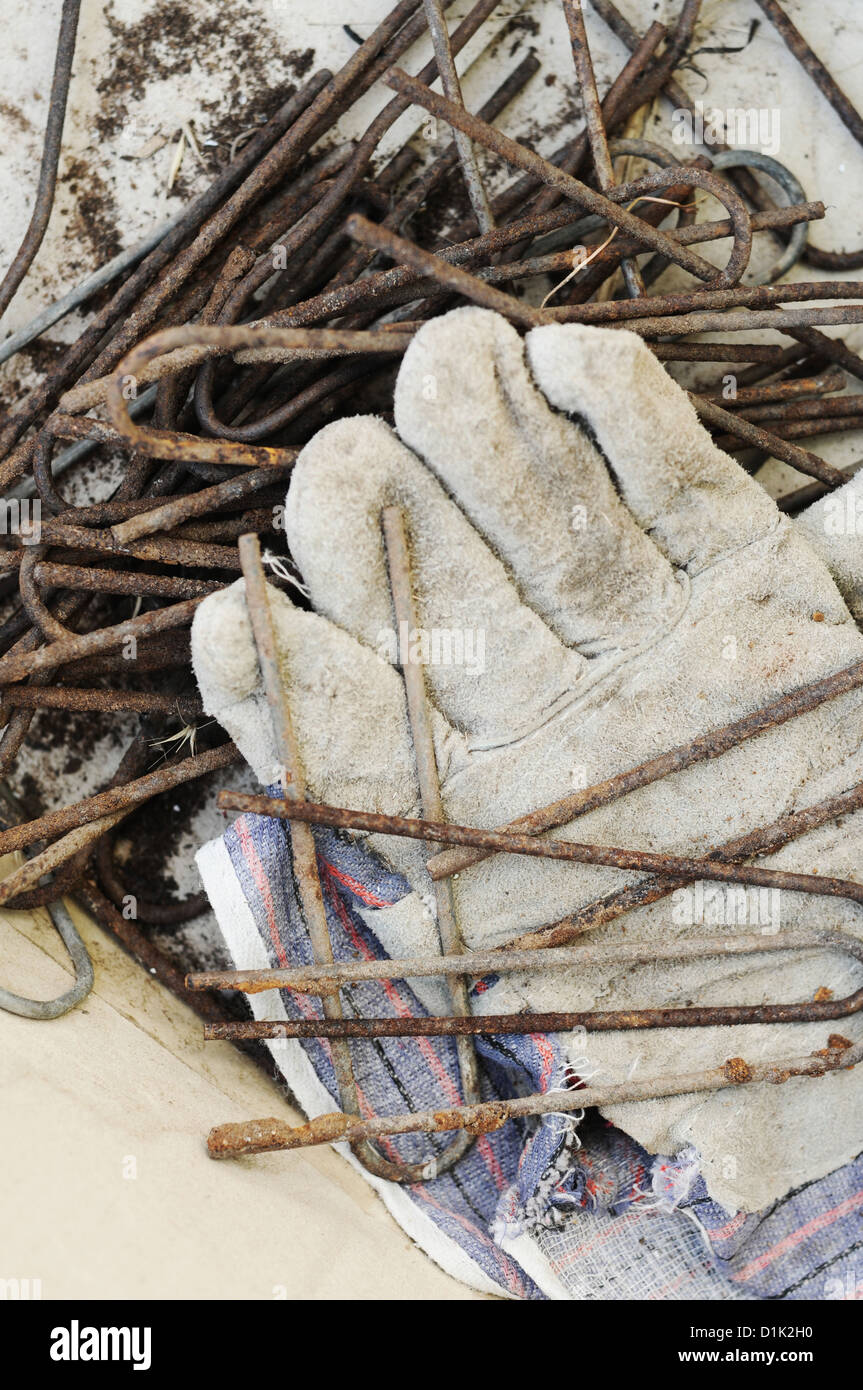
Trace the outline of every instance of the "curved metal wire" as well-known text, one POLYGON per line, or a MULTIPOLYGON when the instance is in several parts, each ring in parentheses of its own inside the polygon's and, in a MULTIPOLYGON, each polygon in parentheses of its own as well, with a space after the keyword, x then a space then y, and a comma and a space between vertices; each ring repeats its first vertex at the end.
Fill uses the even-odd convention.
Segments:
POLYGON ((78 1005, 91 991, 94 981, 93 965, 89 953, 66 908, 60 900, 47 908, 54 926, 66 948, 75 971, 75 983, 71 988, 53 999, 42 1001, 19 995, 0 987, 0 1009, 18 1016, 40 1021, 47 1021, 61 1017, 78 1005))
MULTIPOLYGON (((801 184, 788 168, 775 159, 756 150, 727 150, 712 156, 714 170, 750 168, 764 173, 781 187, 790 204, 806 202, 806 194, 801 184)), ((773 283, 788 272, 806 251, 808 242, 809 224, 801 221, 792 228, 786 248, 767 275, 755 278, 754 283, 773 283)))

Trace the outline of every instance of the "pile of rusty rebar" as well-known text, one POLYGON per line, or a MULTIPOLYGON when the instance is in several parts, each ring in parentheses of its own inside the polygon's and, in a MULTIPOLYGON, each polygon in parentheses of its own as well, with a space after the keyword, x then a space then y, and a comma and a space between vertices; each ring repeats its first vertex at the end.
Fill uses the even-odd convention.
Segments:
MULTIPOLYGON (((734 363, 739 390, 729 402, 721 380, 693 400, 707 428, 749 468, 775 457, 808 477, 783 504, 790 511, 849 476, 797 441, 863 426, 863 408, 846 386, 863 378, 863 358, 822 328, 863 321, 863 285, 849 280, 741 285, 756 233, 776 244, 775 280, 800 259, 836 274, 863 266, 863 252, 816 252, 805 231, 826 209, 799 193, 777 207, 755 175, 764 163, 736 160, 723 145, 688 161, 650 141, 621 137, 633 115, 656 100, 693 110, 675 75, 693 44, 700 0, 684 0, 675 26, 656 23, 639 35, 610 0, 590 1, 631 54, 600 100, 579 2, 562 0, 574 58, 573 85, 585 122, 547 159, 497 125, 516 96, 543 77, 532 53, 500 75, 499 85, 478 114, 465 109, 454 59, 497 9, 498 0, 480 0, 450 33, 441 0, 401 0, 338 73, 318 72, 293 94, 145 254, 123 258, 110 297, 89 315, 85 330, 0 424, 0 483, 6 503, 39 499, 41 531, 2 537, 0 577, 6 604, 0 630, 0 778, 8 777, 40 709, 76 711, 97 725, 123 711, 139 715, 142 726, 102 792, 0 831, 0 851, 29 850, 32 856, 0 883, 0 903, 22 907, 51 903, 71 893, 151 970, 213 1023, 227 1016, 216 994, 186 992, 181 974, 138 926, 179 924, 204 910, 204 900, 138 902, 133 920, 119 910, 127 892, 114 856, 113 830, 140 805, 240 759, 215 727, 201 732, 202 751, 154 762, 153 744, 170 730, 192 730, 201 712, 189 661, 189 629, 197 604, 240 574, 237 538, 252 531, 285 556, 278 520, 294 458, 324 421, 385 403, 400 356, 422 322, 466 300, 496 310, 520 327, 560 321, 624 326, 643 336, 663 362, 734 363), (394 122, 412 106, 450 127, 453 141, 424 164, 413 141, 382 161, 377 151, 394 122), (81 473, 98 449, 121 451, 123 479, 105 501, 73 506, 62 493, 64 472, 81 473), (338 121, 372 86, 393 92, 359 139, 338 140, 338 121), (465 210, 438 235, 417 231, 430 200, 461 180, 465 210), (670 263, 694 277, 691 290, 654 296, 647 290, 670 263), (402 59, 428 28, 436 55, 416 76, 403 71, 402 59), (502 160, 512 175, 492 196, 484 180, 478 146, 502 160), (658 167, 629 183, 616 183, 615 161, 626 156, 658 167), (700 191, 719 200, 724 216, 696 222, 693 200, 700 191), (730 238, 731 250, 721 270, 699 254, 703 243, 730 238), (519 291, 545 275, 557 288, 538 306, 519 291), (786 335, 788 348, 746 339, 764 328, 786 335), (727 342, 702 342, 703 332, 727 334, 727 342), (578 244, 589 252, 579 269, 572 249, 578 244)), ((0 288, 0 311, 8 305, 35 255, 51 214, 79 5, 65 0, 39 189, 30 229, 0 288)), ((863 120, 773 0, 758 2, 845 124, 863 141, 863 120)))

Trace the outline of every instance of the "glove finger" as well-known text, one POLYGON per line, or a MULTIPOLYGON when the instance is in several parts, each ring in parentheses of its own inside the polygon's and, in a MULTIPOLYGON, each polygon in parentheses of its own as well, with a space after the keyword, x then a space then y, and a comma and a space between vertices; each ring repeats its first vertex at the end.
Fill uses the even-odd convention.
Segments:
MULTIPOLYGON (((283 592, 268 588, 283 676, 308 798, 328 803, 400 815, 419 815, 419 794, 402 679, 396 670, 324 618, 296 608, 283 592), (370 755, 369 733, 374 730, 374 748, 370 755)), ((197 610, 192 629, 192 659, 205 710, 227 730, 263 785, 274 785, 280 775, 270 712, 263 686, 245 601, 243 579, 207 598, 197 610)), ((427 851, 422 844, 404 839, 371 837, 369 845, 424 893, 430 885, 424 867, 427 851)), ((459 766, 464 757, 463 740, 433 711, 432 728, 441 775, 459 766)))
POLYGON ((809 506, 796 519, 795 523, 815 551, 827 566, 858 626, 863 622, 863 485, 853 477, 848 483, 809 506))
POLYGON ((568 700, 588 666, 583 658, 568 650, 521 598, 503 566, 428 471, 381 421, 368 417, 343 420, 327 426, 304 448, 293 473, 286 509, 286 530, 291 551, 303 574, 315 607, 384 658, 400 665, 411 659, 423 662, 430 697, 449 723, 469 734, 473 747, 507 743, 568 700), (416 633, 396 631, 381 522, 382 508, 397 504, 404 509, 410 538, 413 587, 420 626, 416 633))
POLYGON ((714 446, 688 398, 643 341, 627 331, 566 324, 533 329, 527 338, 527 356, 537 381, 557 409, 581 416, 593 432, 615 476, 628 510, 670 562, 694 575, 729 551, 739 549, 780 526, 780 513, 766 493, 734 460, 714 446))
POLYGON ((590 654, 639 642, 680 605, 680 591, 669 565, 622 504, 600 454, 586 431, 548 403, 532 378, 522 342, 513 327, 497 314, 468 306, 433 320, 419 331, 404 356, 395 391, 395 419, 400 436, 437 475, 512 574, 522 596, 563 641, 590 654))

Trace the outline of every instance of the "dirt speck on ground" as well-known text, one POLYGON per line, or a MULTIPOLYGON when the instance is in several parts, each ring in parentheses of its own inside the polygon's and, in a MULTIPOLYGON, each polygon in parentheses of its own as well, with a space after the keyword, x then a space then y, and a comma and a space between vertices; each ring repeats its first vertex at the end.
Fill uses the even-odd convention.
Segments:
POLYGON ((96 85, 103 102, 95 124, 101 139, 113 139, 128 120, 128 102, 143 100, 151 82, 180 79, 188 75, 192 64, 206 74, 223 78, 223 94, 217 100, 202 100, 200 109, 213 120, 213 133, 221 140, 230 140, 253 119, 267 118, 290 94, 294 80, 305 78, 315 60, 313 49, 281 51, 258 11, 238 0, 221 0, 217 10, 175 0, 161 0, 145 16, 130 25, 119 21, 110 2, 104 12, 111 39, 104 63, 105 75, 96 85))
POLYGON ((32 123, 19 108, 4 100, 0 100, 0 115, 18 131, 26 134, 32 130, 32 123))
MULTIPOLYGON (((128 891, 143 900, 161 902, 177 900, 182 896, 179 885, 169 867, 181 854, 196 815, 212 801, 216 778, 205 778, 186 783, 146 802, 123 822, 115 841, 115 855, 117 871, 128 891)), ((164 763, 159 748, 154 748, 151 771, 157 771, 164 763)))
POLYGON ((80 157, 69 163, 61 177, 61 182, 71 194, 73 211, 71 228, 75 235, 89 244, 98 264, 104 264, 122 249, 122 240, 117 229, 118 215, 115 199, 111 188, 92 161, 80 157))
MULTIPOLYGON (((51 708, 40 710, 30 727, 28 735, 29 748, 35 751, 52 752, 60 757, 55 769, 63 776, 73 775, 81 770, 93 742, 93 717, 82 712, 51 708)), ((47 784, 40 794, 40 805, 32 810, 31 814, 41 814, 52 807, 53 787, 47 784)), ((99 732, 103 738, 107 736, 112 746, 119 751, 125 746, 119 734, 111 738, 111 726, 106 720, 99 732)), ((35 785, 29 789, 31 795, 35 789, 35 785)))

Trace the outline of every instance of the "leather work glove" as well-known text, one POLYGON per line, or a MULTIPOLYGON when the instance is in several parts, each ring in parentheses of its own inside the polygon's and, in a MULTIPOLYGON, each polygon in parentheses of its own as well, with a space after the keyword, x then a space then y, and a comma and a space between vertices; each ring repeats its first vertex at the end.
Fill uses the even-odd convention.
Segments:
MULTIPOLYGON (((444 812, 457 824, 497 827, 752 712, 788 692, 863 659, 863 639, 842 595, 855 604, 860 574, 857 543, 824 541, 824 501, 801 524, 784 517, 761 487, 711 441, 688 399, 644 343, 629 331, 569 325, 536 328, 524 338, 494 313, 467 306, 424 324, 406 352, 395 390, 396 433, 375 417, 344 419, 326 426, 301 450, 285 509, 287 540, 315 608, 305 612, 275 589, 270 597, 310 800, 407 816, 421 814, 401 673, 405 634, 395 633, 380 516, 393 503, 406 515, 444 812)), ((643 942, 648 963, 501 975, 473 1004, 477 1013, 802 1001, 828 989, 838 998, 859 987, 858 968, 841 954, 818 952, 650 963, 651 943, 803 927, 839 927, 861 935, 860 908, 841 899, 755 889, 748 892, 686 888, 591 931, 589 943, 643 942)), ((550 832, 551 837, 693 856, 855 785, 863 774, 863 693, 858 689, 550 832)), ((759 1085, 618 1105, 607 1117, 652 1153, 697 1152, 709 1193, 729 1210, 752 1211, 847 1162, 862 1148, 863 1068, 759 1085)), ((458 921, 468 949, 495 946, 547 925, 634 881, 632 872, 500 853, 462 871, 453 882, 458 921)), ((825 1046, 830 1025, 793 1023, 560 1036, 561 1048, 597 1081, 672 1075, 742 1057, 751 1062, 802 1056, 825 1046)), ((240 581, 202 603, 193 624, 193 660, 206 711, 224 725, 264 785, 278 780, 271 725, 240 581)), ((390 956, 438 951, 424 844, 372 835, 365 846, 412 887, 407 899, 376 914, 375 932, 390 956)), ((863 825, 859 812, 793 840, 764 865, 843 877, 856 876, 863 825)), ((433 981, 415 987, 436 1012, 446 1007, 433 981)), ((852 1041, 863 1037, 863 1019, 850 1017, 840 1027, 852 1041)))

